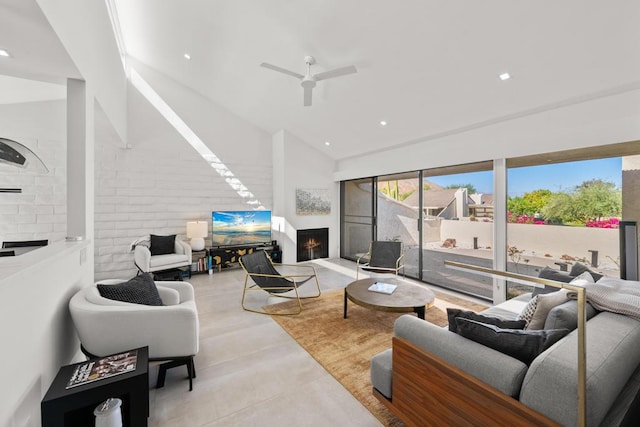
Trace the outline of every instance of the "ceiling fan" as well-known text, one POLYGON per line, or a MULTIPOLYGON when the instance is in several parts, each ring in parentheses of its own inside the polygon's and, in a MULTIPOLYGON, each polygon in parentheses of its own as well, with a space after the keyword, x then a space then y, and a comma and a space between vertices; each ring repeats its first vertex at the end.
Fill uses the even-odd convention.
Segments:
POLYGON ((301 85, 304 89, 304 97, 303 106, 311 106, 312 102, 312 90, 316 85, 317 81, 325 80, 350 74, 357 72, 357 68, 353 65, 336 69, 315 74, 311 74, 311 65, 315 64, 315 58, 311 56, 305 56, 305 62, 307 67, 306 76, 268 63, 261 63, 260 66, 279 72, 295 77, 301 80, 301 85))

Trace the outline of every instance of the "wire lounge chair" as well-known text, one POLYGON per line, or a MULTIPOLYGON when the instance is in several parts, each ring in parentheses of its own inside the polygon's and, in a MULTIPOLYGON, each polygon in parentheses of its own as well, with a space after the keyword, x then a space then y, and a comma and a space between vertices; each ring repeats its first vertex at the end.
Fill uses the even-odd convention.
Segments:
POLYGON ((299 273, 282 275, 276 270, 273 263, 265 251, 257 251, 251 254, 243 255, 238 261, 246 273, 242 299, 242 306, 244 310, 250 311, 263 314, 271 314, 264 311, 245 306, 245 298, 247 290, 262 290, 275 295, 285 298, 296 299, 298 303, 297 310, 291 312, 279 313, 285 315, 294 315, 299 314, 302 310, 302 306, 301 299, 312 298, 319 297, 321 293, 315 269, 312 265, 286 265, 286 267, 301 271, 299 273), (317 294, 309 296, 301 297, 298 292, 298 287, 313 278, 317 288, 317 294), (281 295, 292 291, 296 294, 294 295, 281 295), (249 281, 250 277, 254 283, 252 285, 249 281))
POLYGON ((357 265, 356 280, 361 269, 368 272, 377 273, 393 273, 397 276, 401 268, 404 276, 404 250, 402 242, 398 241, 371 241, 368 252, 357 259, 357 265))

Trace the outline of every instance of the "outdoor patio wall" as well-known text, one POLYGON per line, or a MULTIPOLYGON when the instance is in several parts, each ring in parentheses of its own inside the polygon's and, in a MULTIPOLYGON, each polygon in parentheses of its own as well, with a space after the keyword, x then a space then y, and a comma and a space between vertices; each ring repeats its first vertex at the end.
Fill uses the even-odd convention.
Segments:
MULTIPOLYGON (((591 260, 591 253, 587 250, 598 250, 599 262, 610 264, 614 262, 608 256, 617 261, 619 252, 619 231, 615 229, 608 229, 545 225, 517 224, 507 224, 507 240, 509 245, 525 251, 528 255, 534 252, 542 258, 547 254, 553 255, 548 264, 552 265, 551 259, 558 259, 564 254, 577 258, 591 260)), ((440 234, 442 242, 448 238, 455 238, 459 247, 464 248, 473 248, 473 237, 479 237, 478 242, 480 247, 492 246, 492 231, 493 223, 487 223, 471 221, 459 221, 443 220, 440 234)))
POLYGON ((484 248, 493 246, 493 222, 488 222, 457 220, 448 220, 442 219, 440 225, 440 240, 452 239, 456 239, 456 246, 466 248, 473 248, 473 241, 474 237, 478 237, 478 246, 484 248))

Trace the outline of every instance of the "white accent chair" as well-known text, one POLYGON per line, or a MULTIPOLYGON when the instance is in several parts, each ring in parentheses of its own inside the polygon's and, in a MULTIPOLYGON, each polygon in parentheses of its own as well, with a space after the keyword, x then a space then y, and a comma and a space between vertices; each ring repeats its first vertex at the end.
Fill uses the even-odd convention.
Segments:
POLYGON ((191 266, 192 262, 192 249, 188 243, 175 239, 175 248, 174 253, 161 255, 151 255, 150 246, 150 240, 148 235, 146 239, 142 238, 136 241, 132 244, 134 252, 134 262, 139 271, 143 273, 150 272, 158 272, 183 267, 191 266))
POLYGON ((124 281, 116 279, 108 279, 79 290, 70 300, 69 309, 85 355, 99 357, 147 346, 149 347, 149 361, 167 361, 160 365, 156 387, 163 387, 167 368, 186 365, 189 378, 190 391, 192 389, 192 380, 195 376, 194 356, 199 352, 199 323, 193 288, 190 283, 177 281, 155 282, 164 306, 152 306, 118 301, 101 297, 96 284, 116 284, 124 281))

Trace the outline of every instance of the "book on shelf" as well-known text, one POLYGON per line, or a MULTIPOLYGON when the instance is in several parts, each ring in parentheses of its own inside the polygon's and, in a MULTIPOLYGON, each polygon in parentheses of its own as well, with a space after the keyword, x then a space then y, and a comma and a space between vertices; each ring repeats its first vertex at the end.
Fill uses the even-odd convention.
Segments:
POLYGON ((386 294, 392 294, 395 290, 397 287, 397 285, 381 282, 374 282, 368 289, 369 291, 381 293, 386 294))
POLYGON ((132 350, 98 359, 87 361, 76 366, 72 375, 65 388, 67 389, 129 372, 135 371, 137 362, 137 350, 132 350))

